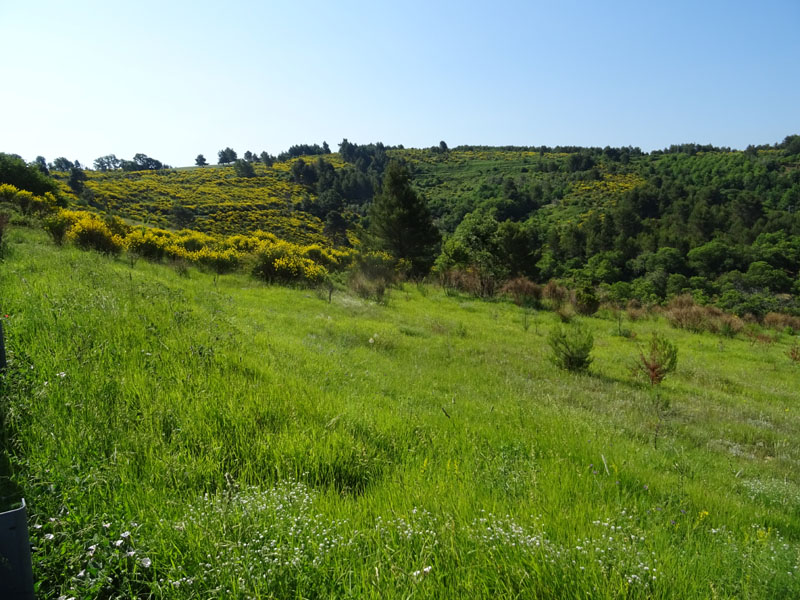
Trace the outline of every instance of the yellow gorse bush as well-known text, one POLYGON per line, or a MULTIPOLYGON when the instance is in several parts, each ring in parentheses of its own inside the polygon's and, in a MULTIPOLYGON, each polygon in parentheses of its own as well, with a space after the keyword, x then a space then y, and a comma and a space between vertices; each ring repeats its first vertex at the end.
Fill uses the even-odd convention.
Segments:
POLYGON ((128 252, 136 254, 150 260, 161 260, 166 254, 167 247, 171 245, 171 240, 169 235, 159 235, 158 230, 154 230, 142 227, 130 231, 125 239, 125 248, 128 252))
POLYGON ((14 185, 8 184, 0 184, 0 200, 11 202, 19 191, 14 185))
POLYGON ((329 271, 323 266, 304 255, 306 248, 279 239, 278 242, 264 241, 260 244, 255 253, 255 265, 253 269, 253 274, 269 282, 303 282, 312 284, 321 282, 326 276, 329 271))
POLYGON ((57 202, 55 197, 52 193, 48 192, 41 196, 36 195, 29 191, 19 189, 15 186, 10 184, 0 184, 0 201, 4 201, 18 206, 23 214, 46 214, 54 211, 57 207, 57 202))
POLYGON ((350 249, 343 250, 330 247, 323 246, 319 244, 313 244, 303 247, 303 256, 312 260, 318 264, 334 270, 345 267, 352 263, 355 252, 350 249))
POLYGON ((216 238, 210 235, 201 232, 188 230, 184 230, 177 232, 174 236, 174 240, 176 244, 191 252, 197 251, 216 244, 217 242, 216 238))
POLYGON ((213 250, 207 247, 204 247, 197 251, 189 253, 186 257, 190 261, 199 263, 213 269, 216 273, 223 273, 235 270, 241 264, 242 255, 233 248, 229 248, 225 250, 213 250))
POLYGON ((120 236, 113 233, 103 220, 90 213, 84 213, 72 225, 66 235, 67 239, 72 242, 85 249, 91 249, 110 254, 115 254, 121 252, 125 245, 124 241, 120 236))
POLYGON ((64 239, 84 248, 114 254, 124 251, 152 261, 171 259, 202 265, 219 273, 230 272, 240 268, 250 256, 254 264, 253 273, 266 281, 285 283, 289 282, 318 283, 324 279, 330 270, 341 269, 351 264, 357 253, 351 249, 336 249, 319 244, 299 245, 279 238, 271 232, 257 231, 250 235, 218 236, 190 230, 173 231, 143 226, 130 227, 115 217, 104 218, 86 211, 60 209, 45 220, 45 226, 58 244, 64 239))

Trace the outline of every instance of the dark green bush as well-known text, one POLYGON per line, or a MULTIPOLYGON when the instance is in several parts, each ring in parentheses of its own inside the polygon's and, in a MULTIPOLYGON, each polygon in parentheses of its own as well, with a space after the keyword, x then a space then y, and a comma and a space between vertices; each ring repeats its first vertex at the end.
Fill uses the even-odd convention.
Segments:
POLYGON ((574 295, 574 305, 577 312, 582 315, 591 315, 597 312, 600 304, 595 291, 591 285, 584 285, 575 290, 574 295))
POLYGON ((559 325, 554 328, 549 335, 547 340, 551 350, 550 360, 559 368, 574 372, 584 371, 588 369, 592 361, 590 354, 593 347, 594 341, 592 333, 578 325, 573 325, 565 327, 559 325))

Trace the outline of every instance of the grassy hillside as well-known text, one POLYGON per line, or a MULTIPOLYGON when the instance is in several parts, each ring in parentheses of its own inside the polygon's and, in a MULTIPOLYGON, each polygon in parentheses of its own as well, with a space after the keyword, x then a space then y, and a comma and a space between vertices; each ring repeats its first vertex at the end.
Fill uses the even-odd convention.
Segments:
POLYGON ((3 495, 24 495, 30 507, 35 570, 40 598, 77 597, 252 598, 289 597, 796 598, 800 593, 799 367, 786 356, 793 341, 787 333, 754 342, 671 329, 657 316, 620 323, 609 313, 579 320, 595 335, 594 361, 587 375, 566 374, 548 361, 547 335, 557 323, 555 314, 409 284, 393 291, 384 305, 336 292, 331 303, 313 291, 266 286, 240 274, 214 276, 191 268, 183 275, 164 265, 124 260, 54 245, 40 232, 16 228, 7 233, 8 248, 0 275, 10 368, 1 379, 4 453, 12 458, 3 495), (653 391, 632 376, 630 365, 653 331, 663 333, 679 347, 678 371, 664 381, 659 392, 670 407, 659 426, 653 410, 653 391))
MULTIPOLYGON (((687 144, 645 154, 636 148, 495 148, 471 147, 418 149, 392 148, 379 143, 359 146, 343 140, 338 154, 297 155, 316 150, 311 146, 297 147, 273 165, 243 163, 230 167, 93 172, 76 169, 59 173, 63 193, 72 179, 73 202, 136 223, 141 222, 166 228, 195 230, 220 236, 242 235, 262 230, 302 245, 354 246, 365 240, 371 203, 381 189, 384 170, 393 158, 405 162, 443 237, 441 248, 426 249, 425 265, 435 263, 437 276, 478 294, 488 294, 510 279, 523 276, 541 284, 553 279, 621 304, 634 300, 647 304, 667 304, 672 298, 689 294, 700 304, 711 304, 742 317, 768 318, 769 313, 800 313, 800 136, 789 136, 774 146, 749 147, 744 151, 687 144), (253 171, 250 177, 242 176, 245 166, 253 171)), ((224 241, 209 249, 216 253, 224 241)))

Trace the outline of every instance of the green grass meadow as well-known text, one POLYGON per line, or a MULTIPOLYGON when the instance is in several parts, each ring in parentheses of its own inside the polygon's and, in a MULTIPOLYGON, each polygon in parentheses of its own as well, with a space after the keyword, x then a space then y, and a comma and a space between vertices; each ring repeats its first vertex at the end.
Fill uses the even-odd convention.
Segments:
POLYGON ((609 313, 578 320, 595 335, 594 360, 587 374, 561 372, 548 359, 547 335, 559 321, 553 312, 525 310, 509 302, 479 300, 426 285, 402 284, 380 305, 337 290, 331 299, 313 290, 268 286, 240 274, 220 276, 54 246, 42 231, 12 229, 0 269, 0 298, 9 366, 0 380, 4 461, 1 493, 7 503, 27 498, 38 598, 498 598, 798 598, 800 590, 800 367, 786 355, 795 338, 785 332, 770 344, 671 329, 660 316, 621 323, 632 335, 618 336, 619 322, 609 313), (679 348, 678 368, 657 390, 670 407, 660 423, 653 408, 653 390, 631 373, 631 365, 654 331, 663 334, 679 348))

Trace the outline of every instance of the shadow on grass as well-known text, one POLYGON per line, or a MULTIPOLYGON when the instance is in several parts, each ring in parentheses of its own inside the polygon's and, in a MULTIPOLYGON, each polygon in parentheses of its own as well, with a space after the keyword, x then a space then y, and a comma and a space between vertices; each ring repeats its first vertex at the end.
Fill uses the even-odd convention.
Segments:
MULTIPOLYGON (((0 434, 0 512, 2 512, 19 507, 19 503, 22 496, 22 490, 14 481, 13 464, 11 458, 11 438, 6 421, 6 408, 4 401, 0 401, 0 434)), ((0 397, 5 396, 4 384, 0 382, 0 397)), ((0 379, 4 376, 0 374, 0 379)))
POLYGON ((607 384, 611 384, 620 385, 632 390, 638 391, 640 392, 647 389, 647 387, 643 385, 641 381, 636 381, 635 379, 631 378, 614 377, 606 374, 597 372, 591 370, 586 374, 587 376, 607 384))
POLYGON ((13 464, 11 458, 11 446, 12 438, 7 418, 11 374, 6 362, 4 335, 2 323, 0 321, 0 512, 17 508, 22 494, 21 488, 14 482, 13 473, 13 464))

